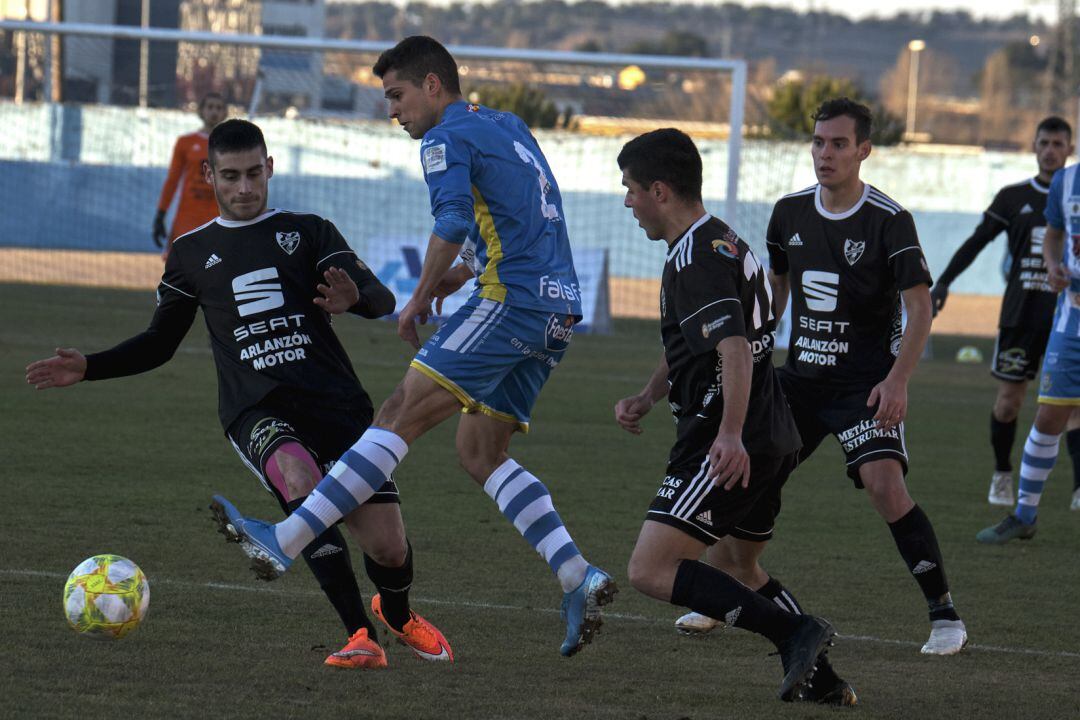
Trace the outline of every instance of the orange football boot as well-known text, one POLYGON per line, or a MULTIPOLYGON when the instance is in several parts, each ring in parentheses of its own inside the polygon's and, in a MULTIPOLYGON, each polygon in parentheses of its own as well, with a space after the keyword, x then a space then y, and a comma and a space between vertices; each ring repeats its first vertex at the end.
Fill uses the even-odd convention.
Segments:
POLYGON ((326 658, 325 664, 337 667, 346 668, 379 669, 388 667, 385 653, 376 641, 369 639, 367 628, 361 628, 350 637, 346 645, 339 651, 333 653, 326 658))
POLYGON ((449 644, 441 632, 433 625, 415 612, 410 611, 410 618, 405 624, 402 631, 395 630, 386 620, 382 612, 380 594, 372 596, 371 607, 373 612, 401 642, 411 648, 418 657, 427 661, 446 661, 453 662, 453 653, 449 644))

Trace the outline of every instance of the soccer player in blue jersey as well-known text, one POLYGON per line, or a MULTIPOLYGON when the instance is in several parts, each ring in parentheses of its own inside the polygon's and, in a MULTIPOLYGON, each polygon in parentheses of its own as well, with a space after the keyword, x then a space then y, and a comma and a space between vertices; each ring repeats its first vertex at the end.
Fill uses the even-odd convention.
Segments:
POLYGON ((1015 509, 998 524, 984 529, 975 536, 981 544, 1003 544, 1014 539, 1028 540, 1035 536, 1038 506, 1045 483, 1056 461, 1061 435, 1065 430, 1073 409, 1080 406, 1080 164, 1057 170, 1052 179, 1044 213, 1047 223, 1043 246, 1043 256, 1051 289, 1060 293, 1045 356, 1036 416, 1023 450, 1018 497, 1015 509))
POLYGON ((612 601, 616 586, 609 574, 587 563, 570 536, 541 481, 506 454, 514 431, 527 432, 531 409, 544 382, 562 358, 581 314, 580 295, 564 220, 560 192, 542 151, 521 118, 462 101, 456 61, 440 43, 426 36, 412 36, 382 54, 372 70, 382 80, 390 114, 419 145, 434 223, 419 283, 399 317, 398 334, 418 350, 404 378, 379 411, 374 422, 287 521, 273 525, 244 517, 221 496, 214 501, 224 529, 240 542, 259 576, 269 580, 283 573, 311 539, 368 500, 404 458, 415 439, 461 411, 456 443, 461 465, 555 572, 564 592, 562 611, 568 627, 560 653, 569 657, 590 641, 601 623, 600 607, 612 601), (444 299, 475 276, 473 296, 421 346, 415 326, 432 315, 432 302, 444 299), (453 267, 459 254, 465 262, 453 267))

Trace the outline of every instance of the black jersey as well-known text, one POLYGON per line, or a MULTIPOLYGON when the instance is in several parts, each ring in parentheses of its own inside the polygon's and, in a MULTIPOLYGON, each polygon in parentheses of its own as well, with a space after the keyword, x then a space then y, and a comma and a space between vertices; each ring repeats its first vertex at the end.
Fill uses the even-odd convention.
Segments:
POLYGON ((700 443, 710 443, 718 431, 724 410, 722 387, 723 359, 716 348, 722 339, 734 336, 746 337, 754 360, 748 408, 743 430, 743 444, 749 454, 787 454, 800 448, 799 437, 771 361, 776 320, 767 276, 747 244, 723 222, 706 214, 669 248, 663 273, 660 302, 662 339, 669 371, 669 400, 678 425, 679 441, 672 452, 671 465, 677 465, 681 454, 700 458, 700 443), (685 447, 687 439, 699 447, 685 447))
POLYGON ((794 376, 840 385, 874 385, 886 377, 899 353, 902 335, 901 292, 918 285, 933 283, 909 212, 867 183, 860 200, 844 213, 830 213, 821 205, 819 185, 779 199, 774 208, 766 237, 772 271, 779 275, 789 274, 791 291, 792 326, 786 366, 794 376))
POLYGON ((1046 206, 1049 188, 1038 182, 1037 177, 1002 188, 984 213, 982 220, 973 233, 958 249, 939 279, 942 284, 949 285, 973 262, 978 253, 1003 231, 1007 231, 1008 250, 1011 259, 998 327, 1007 328, 1019 327, 1048 328, 1056 308, 1057 294, 1050 289, 1042 253, 1046 222, 1043 213, 1046 206))
POLYGON ((218 376, 220 422, 226 429, 238 415, 276 389, 300 391, 315 404, 322 402, 371 404, 330 324, 330 315, 313 303, 323 272, 332 265, 347 271, 360 288, 360 300, 350 311, 372 318, 393 311, 393 296, 356 257, 333 223, 315 215, 272 210, 250 221, 231 221, 218 218, 175 240, 158 291, 159 303, 149 330, 110 350, 88 357, 87 380, 133 374, 156 367, 169 359, 192 324, 197 308, 202 308, 218 376))

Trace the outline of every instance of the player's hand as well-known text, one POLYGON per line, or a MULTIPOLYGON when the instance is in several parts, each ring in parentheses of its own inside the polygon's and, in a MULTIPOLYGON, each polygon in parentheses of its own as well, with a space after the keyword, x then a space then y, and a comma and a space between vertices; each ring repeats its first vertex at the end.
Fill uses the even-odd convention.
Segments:
POLYGON ((398 316, 398 333, 400 338, 411 345, 415 349, 419 350, 421 346, 417 330, 417 319, 420 324, 425 324, 432 315, 431 301, 422 301, 413 296, 398 316))
POLYGON ((949 293, 948 286, 939 282, 930 290, 932 318, 934 317, 943 309, 949 293))
POLYGON ((721 429, 709 450, 709 469, 706 476, 717 486, 730 490, 739 485, 744 488, 749 487, 750 473, 750 458, 743 445, 740 434, 725 432, 721 429))
POLYGON ((877 410, 873 418, 878 429, 890 430, 900 424, 906 418, 907 404, 907 382, 887 376, 884 380, 872 389, 867 402, 867 407, 873 408, 876 404, 877 410))
POLYGON ((618 425, 631 434, 638 435, 642 434, 643 430, 640 426, 641 419, 650 411, 654 404, 651 400, 643 395, 635 395, 623 399, 617 402, 614 409, 615 413, 615 419, 618 425))
POLYGON ((460 264, 449 269, 438 283, 432 293, 431 299, 435 304, 435 315, 442 315, 442 308, 444 299, 453 294, 463 286, 468 279, 472 277, 472 272, 462 272, 461 269, 464 266, 460 264))
POLYGON ((167 232, 165 228, 165 213, 161 211, 158 211, 155 216, 153 223, 153 241, 157 247, 162 248, 167 237, 167 232))
POLYGON ((87 364, 86 358, 78 351, 72 348, 57 348, 54 356, 31 363, 26 368, 26 382, 39 390, 48 388, 69 386, 84 380, 87 364))
POLYGON ((345 271, 335 267, 330 267, 323 273, 327 284, 319 284, 315 287, 322 296, 314 298, 313 302, 328 313, 333 314, 339 314, 346 311, 359 301, 359 291, 355 282, 345 271))
POLYGON ((1048 269, 1048 284, 1054 292, 1060 292, 1069 286, 1069 275, 1064 263, 1053 263, 1048 269))

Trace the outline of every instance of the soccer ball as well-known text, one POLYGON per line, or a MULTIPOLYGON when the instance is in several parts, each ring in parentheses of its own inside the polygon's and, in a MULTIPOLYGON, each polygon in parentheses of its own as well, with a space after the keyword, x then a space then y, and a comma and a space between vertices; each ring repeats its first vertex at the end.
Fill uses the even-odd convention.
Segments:
POLYGON ((65 585, 63 596, 64 611, 69 625, 77 632, 85 636, 106 639, 119 639, 128 634, 147 616, 150 595, 148 582, 142 570, 131 560, 117 555, 103 554, 86 559, 73 570, 65 585))

